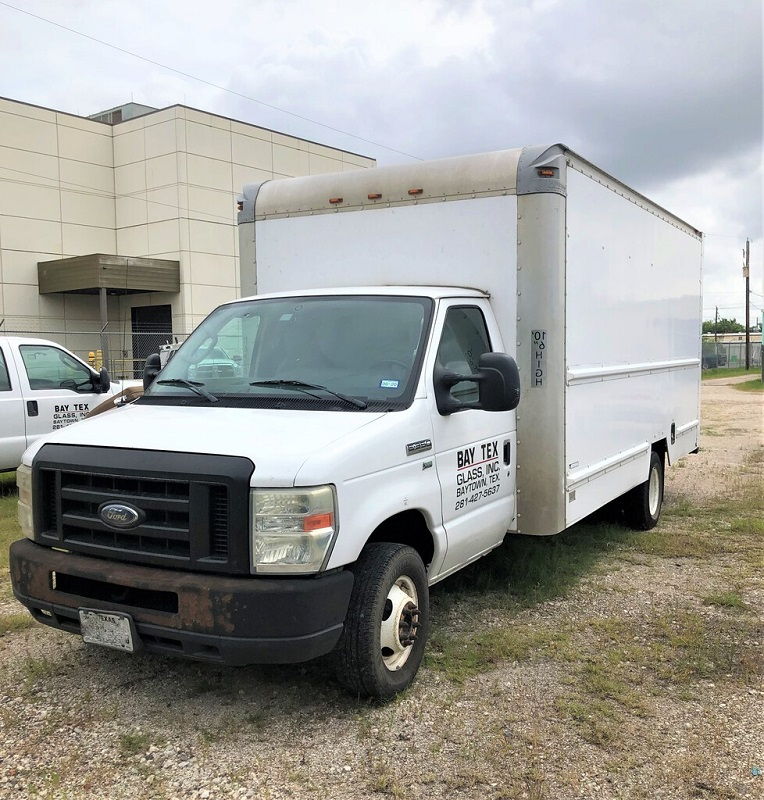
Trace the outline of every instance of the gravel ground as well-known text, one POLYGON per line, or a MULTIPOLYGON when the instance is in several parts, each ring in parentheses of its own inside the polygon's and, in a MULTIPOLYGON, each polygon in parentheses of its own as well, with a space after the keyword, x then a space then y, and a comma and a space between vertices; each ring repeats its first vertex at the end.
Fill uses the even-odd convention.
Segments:
MULTIPOLYGON (((475 610, 445 582, 433 592, 438 629, 458 642, 467 620, 483 631, 547 633, 551 642, 516 660, 497 658, 458 682, 432 659, 409 692, 386 707, 349 699, 333 683, 328 665, 230 669, 146 656, 129 657, 85 645, 75 637, 37 626, 0 636, 0 798, 348 798, 661 798, 757 798, 764 791, 764 727, 762 670, 764 599, 761 546, 755 523, 727 511, 717 534, 741 545, 713 553, 716 531, 697 534, 707 550, 682 552, 680 544, 694 506, 713 516, 714 503, 760 491, 762 475, 762 396, 721 385, 703 386, 703 450, 667 473, 667 514, 660 527, 662 539, 645 533, 645 546, 608 549, 573 586, 552 599, 518 611, 490 603, 475 610), (667 549, 667 533, 676 534, 677 550, 667 549)), ((13 600, 1 612, 18 612, 13 600)))

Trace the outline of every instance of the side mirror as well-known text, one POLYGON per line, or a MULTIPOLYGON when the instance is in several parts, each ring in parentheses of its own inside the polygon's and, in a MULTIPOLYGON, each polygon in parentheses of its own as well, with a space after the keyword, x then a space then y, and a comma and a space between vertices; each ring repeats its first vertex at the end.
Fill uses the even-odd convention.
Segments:
POLYGON ((488 411, 506 411, 513 410, 518 406, 520 399, 520 379, 518 367, 514 359, 505 353, 484 353, 479 360, 479 402, 482 409, 488 411))
POLYGON ((143 374, 143 384, 144 390, 148 389, 151 384, 162 369, 159 353, 155 353, 147 357, 144 367, 143 374))
POLYGON ((97 384, 94 380, 95 384, 101 393, 105 393, 109 392, 111 388, 111 384, 110 377, 107 370, 102 367, 99 372, 97 384))
POLYGON ((441 415, 447 415, 461 410, 474 409, 489 411, 507 411, 516 409, 520 399, 520 384, 519 373, 515 360, 509 355, 502 353, 485 353, 480 357, 477 374, 463 375, 435 368, 434 385, 438 410, 441 415), (455 399, 451 394, 451 388, 464 380, 478 383, 479 400, 475 403, 463 403, 455 399))

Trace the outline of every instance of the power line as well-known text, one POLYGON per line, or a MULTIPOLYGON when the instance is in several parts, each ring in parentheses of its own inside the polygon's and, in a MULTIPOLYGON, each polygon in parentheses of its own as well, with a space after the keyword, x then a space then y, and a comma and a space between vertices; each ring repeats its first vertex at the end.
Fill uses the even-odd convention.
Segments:
POLYGON ((39 15, 0 0, 0 5, 99 44, 140 60, 151 65, 156 66, 197 82, 279 112, 363 142, 418 161, 423 161, 420 157, 384 144, 358 135, 346 130, 335 127, 311 118, 266 102, 195 75, 176 68, 139 54, 39 15))

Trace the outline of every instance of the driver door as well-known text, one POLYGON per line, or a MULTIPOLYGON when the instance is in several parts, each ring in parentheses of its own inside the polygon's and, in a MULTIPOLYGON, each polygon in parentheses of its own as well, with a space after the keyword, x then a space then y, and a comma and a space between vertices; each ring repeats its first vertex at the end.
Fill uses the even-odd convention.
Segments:
POLYGON ((15 355, 18 372, 25 401, 25 407, 27 444, 31 445, 36 438, 68 425, 83 418, 87 412, 104 398, 97 390, 97 379, 93 371, 84 363, 66 351, 52 344, 20 344, 15 355))
MULTIPOLYGON (((446 416, 439 414, 434 391, 430 386, 436 468, 441 487, 443 520, 448 542, 446 557, 441 567, 441 573, 446 574, 468 563, 501 543, 515 516, 515 480, 516 416, 514 411, 493 412, 467 408, 446 416)), ((435 365, 458 374, 477 373, 480 356, 487 352, 503 352, 501 337, 487 300, 476 299, 469 301, 442 301, 438 316, 438 328, 441 333, 434 360, 429 361, 428 372, 432 381, 435 365)), ((478 398, 477 384, 465 381, 451 388, 452 397, 465 403, 476 402, 478 398)))

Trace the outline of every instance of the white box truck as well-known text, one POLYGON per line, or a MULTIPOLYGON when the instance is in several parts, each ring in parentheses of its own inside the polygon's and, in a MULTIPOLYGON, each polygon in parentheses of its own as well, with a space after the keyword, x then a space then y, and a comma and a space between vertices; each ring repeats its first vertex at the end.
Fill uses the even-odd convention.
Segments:
POLYGON ((26 537, 12 546, 11 568, 15 595, 39 621, 121 650, 145 649, 226 663, 297 662, 332 652, 339 680, 357 694, 386 698, 409 685, 419 667, 429 628, 428 587, 501 545, 506 534, 554 535, 619 497, 628 523, 643 530, 658 523, 665 466, 698 448, 701 302, 701 233, 561 145, 513 150, 371 170, 272 181, 246 188, 239 208, 243 299, 217 307, 158 374, 159 357, 147 361, 145 395, 126 407, 59 432, 27 451, 19 474, 20 516, 26 537))

